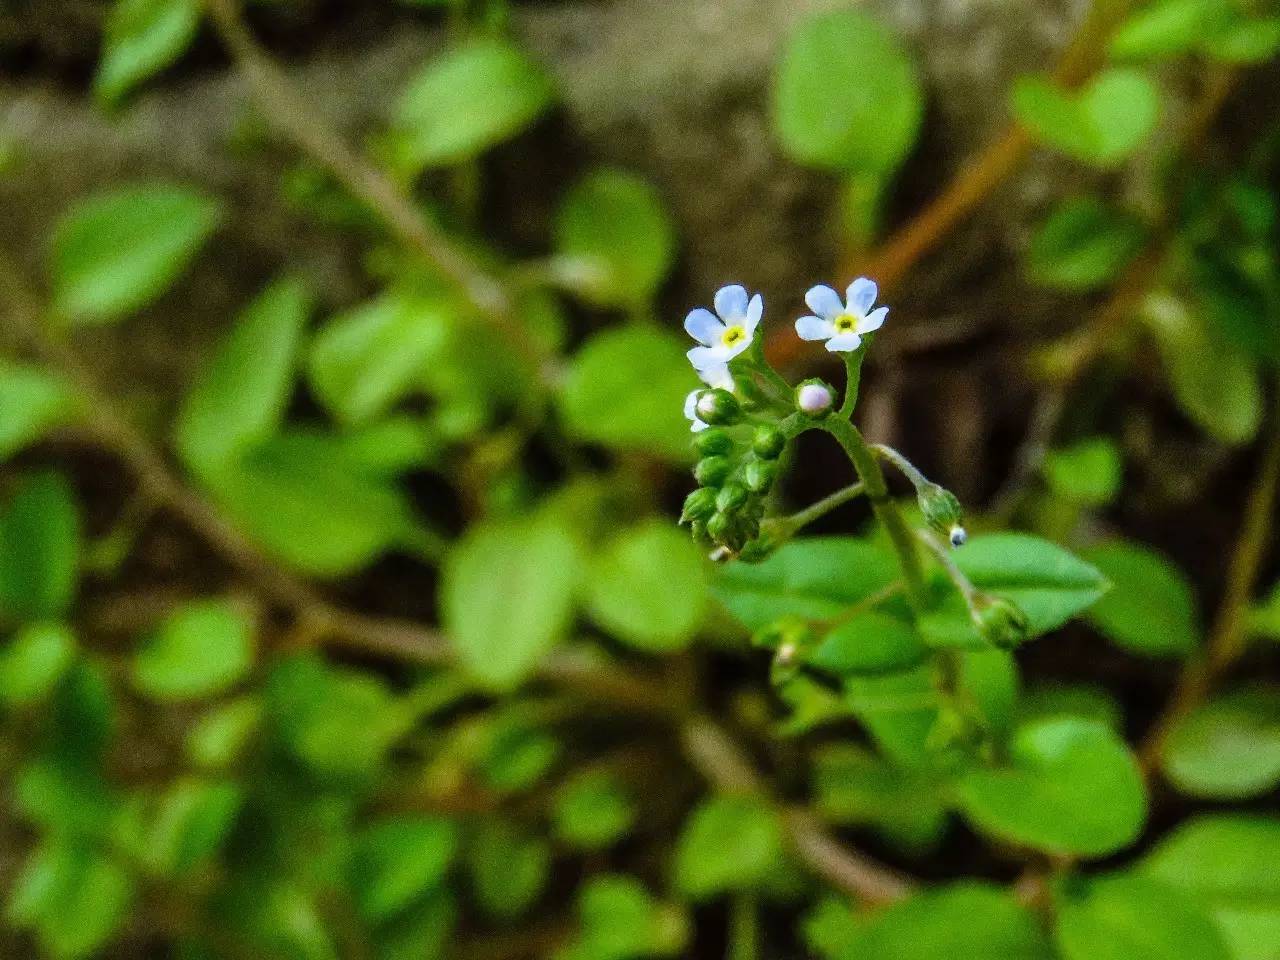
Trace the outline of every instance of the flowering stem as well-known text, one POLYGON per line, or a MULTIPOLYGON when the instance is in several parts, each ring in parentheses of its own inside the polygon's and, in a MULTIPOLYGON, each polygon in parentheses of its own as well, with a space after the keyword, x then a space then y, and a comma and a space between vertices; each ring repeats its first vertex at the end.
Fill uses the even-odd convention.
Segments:
POLYGON ((921 610, 926 604, 924 580, 914 540, 896 504, 889 498, 887 484, 875 455, 855 426, 849 421, 838 416, 831 416, 816 425, 832 435, 844 450, 862 481, 876 517, 886 530, 897 554, 907 588, 907 597, 914 609, 921 610))
POLYGON ((866 493, 866 486, 864 482, 858 481, 835 492, 782 520, 791 535, 830 512, 866 493))
POLYGON ((851 417, 858 399, 862 367, 866 352, 866 346, 858 350, 850 352, 844 354, 847 373, 846 386, 842 405, 838 415, 847 421, 851 417))
POLYGON ((935 556, 950 580, 971 608, 978 593, 977 589, 955 563, 948 549, 928 530, 921 529, 916 531, 916 536, 935 556))
POLYGON ((882 444, 876 444, 871 447, 873 453, 880 458, 893 464, 912 484, 917 490, 923 486, 927 486, 930 482, 912 463, 899 452, 893 448, 882 444))

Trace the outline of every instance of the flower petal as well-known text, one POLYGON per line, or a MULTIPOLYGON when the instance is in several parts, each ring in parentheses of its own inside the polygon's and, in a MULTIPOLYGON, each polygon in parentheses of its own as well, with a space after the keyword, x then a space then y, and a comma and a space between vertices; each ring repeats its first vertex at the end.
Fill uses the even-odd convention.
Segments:
POLYGON ((727 363, 718 363, 703 369, 698 370, 698 375, 708 386, 733 391, 734 383, 727 363))
POLYGON ((876 283, 867 278, 863 277, 853 281, 847 289, 847 302, 849 310, 859 316, 865 316, 875 303, 878 295, 878 289, 876 283))
POLYGON ((861 338, 859 334, 855 333, 845 333, 834 337, 827 341, 826 346, 826 350, 834 352, 846 352, 855 350, 861 345, 861 338))
POLYGON ((764 307, 762 295, 756 294, 751 299, 748 305, 742 324, 748 335, 752 335, 756 329, 762 317, 764 307))
POLYGON ((700 432, 709 428, 709 424, 695 418, 692 422, 690 428, 692 432, 700 432))
POLYGON ((746 315, 748 307, 748 297, 746 289, 739 285, 730 285, 722 288, 715 294, 714 305, 716 313, 725 321, 727 325, 741 321, 746 315))
POLYGON ((714 347, 701 346, 690 349, 686 355, 695 370, 701 371, 718 364, 724 364, 729 357, 725 348, 720 346, 714 347))
POLYGON ((807 315, 799 318, 795 321, 795 328, 798 335, 801 339, 811 341, 828 339, 836 335, 834 324, 830 321, 816 316, 807 315))
POLYGON ((748 333, 744 338, 736 342, 734 345, 720 348, 720 357, 725 363, 741 354, 749 348, 753 339, 753 335, 748 333))
POLYGON ((698 308, 691 311, 687 316, 684 322, 684 327, 687 333, 694 339, 705 346, 710 346, 718 342, 725 327, 716 316, 704 308, 698 308))
POLYGON ((879 329, 884 323, 888 313, 889 308, 883 306, 874 310, 857 323, 856 327, 858 334, 865 334, 873 332, 879 329))
POLYGON ((688 419, 693 420, 697 420, 696 411, 696 403, 699 395, 702 389, 695 389, 688 394, 685 399, 683 408, 684 416, 688 419))
POLYGON ((844 312, 844 306, 835 290, 825 285, 816 285, 805 294, 805 302, 814 313, 824 319, 831 320, 844 312))

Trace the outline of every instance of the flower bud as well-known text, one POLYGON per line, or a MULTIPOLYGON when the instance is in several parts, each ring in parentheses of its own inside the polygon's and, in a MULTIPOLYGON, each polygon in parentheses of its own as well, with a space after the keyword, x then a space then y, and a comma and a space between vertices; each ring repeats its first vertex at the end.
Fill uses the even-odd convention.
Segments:
POLYGON ((741 416, 741 408, 736 398, 729 391, 722 389, 705 390, 698 398, 695 407, 698 418, 704 423, 722 426, 737 423, 741 416))
POLYGON ((817 380, 810 380, 802 383, 796 390, 796 406, 802 412, 814 418, 825 416, 830 410, 834 403, 834 395, 831 388, 821 381, 817 380))
POLYGON ((684 503, 680 522, 705 521, 715 512, 717 495, 715 490, 707 487, 702 487, 689 494, 684 503))
POLYGON ((734 446, 732 438, 722 429, 710 428, 695 435, 694 445, 697 451, 703 456, 712 456, 728 454, 734 446))
POLYGON ((748 489, 756 493, 765 493, 771 488, 776 478, 777 468, 775 463, 759 460, 749 460, 743 471, 743 479, 748 489))
POLYGON ((720 487, 729 476, 733 467, 731 461, 725 456, 712 456, 704 458, 697 463, 694 470, 694 477, 700 485, 708 487, 720 487))
POLYGON ((980 635, 988 642, 1001 649, 1012 649, 1027 639, 1029 623, 1025 613, 1015 604, 1001 597, 983 593, 978 593, 971 601, 971 617, 980 635))
POLYGON ((723 486, 715 500, 716 509, 721 513, 732 514, 741 509, 746 503, 748 499, 748 491, 742 484, 735 481, 729 481, 723 486))
POLYGON ((716 512, 706 523, 707 535, 716 542, 724 542, 732 532, 733 526, 733 518, 728 514, 721 512, 716 512))
POLYGON ((786 438, 782 431, 773 426, 763 425, 756 429, 753 439, 753 450, 758 457, 765 460, 773 460, 778 458, 786 447, 786 438))
POLYGON ((935 483, 927 482, 917 487, 917 499, 924 519, 929 526, 938 533, 947 537, 952 546, 962 546, 967 537, 962 525, 963 510, 958 500, 950 491, 935 483))

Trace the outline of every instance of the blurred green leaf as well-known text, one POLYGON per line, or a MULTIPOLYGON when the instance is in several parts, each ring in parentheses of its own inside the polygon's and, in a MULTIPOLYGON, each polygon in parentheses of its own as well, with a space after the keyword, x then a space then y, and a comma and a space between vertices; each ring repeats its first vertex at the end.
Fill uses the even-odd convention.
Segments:
POLYGON ((223 217, 219 203, 193 190, 175 185, 156 184, 119 188, 81 201, 64 216, 55 229, 52 244, 53 309, 65 322, 78 326, 98 325, 113 322, 154 301, 168 289, 199 252, 223 217))
POLYGON ((178 701, 206 697, 223 691, 241 681, 252 670, 255 654, 254 628, 244 611, 233 602, 224 600, 204 600, 186 603, 170 614, 155 633, 145 641, 133 659, 133 684, 147 696, 164 701, 178 701))
POLYGON ((500 794, 515 793, 531 789, 548 774, 560 757, 562 750, 560 741, 530 720, 527 716, 514 707, 490 726, 488 740, 480 760, 480 768, 487 785, 500 794))
POLYGON ((1044 473, 1049 486, 1058 496, 1073 502, 1090 506, 1103 506, 1113 501, 1119 492, 1122 481, 1123 463, 1114 442, 1106 437, 1096 437, 1083 440, 1069 447, 1049 451, 1045 456, 1044 473))
POLYGON ((901 165, 916 141, 925 108, 921 78, 911 56, 895 36, 877 19, 861 11, 847 10, 817 16, 806 21, 790 36, 778 66, 774 86, 773 111, 775 131, 786 153, 798 163, 837 172, 888 175, 901 165))
POLYGON ((1161 754, 1162 767, 1170 782, 1184 793, 1199 797, 1236 800, 1267 793, 1280 784, 1280 688, 1257 686, 1219 696, 1198 707, 1175 724, 1166 737, 1161 754))
POLYGON ((511 689, 535 670, 546 653, 561 639, 570 622, 579 576, 579 549, 569 533, 549 521, 548 520, 491 522, 473 527, 452 551, 442 574, 440 598, 443 622, 463 663, 474 676, 497 689, 511 689))
POLYGON ((391 292, 332 319, 319 331, 308 356, 308 376, 319 399, 340 421, 361 424, 379 416, 418 385, 424 368, 445 347, 452 308, 446 300, 391 292))
POLYGON ((233 782, 208 780, 188 776, 176 780, 157 796, 145 796, 133 808, 122 829, 136 853, 149 870, 160 876, 180 876, 204 864, 219 852, 231 830, 243 802, 243 788, 233 782))
POLYGON ((1200 643, 1200 628, 1191 586, 1184 574, 1162 555, 1137 543, 1114 541, 1086 550, 1084 556, 1112 582, 1112 589, 1092 606, 1086 615, 1098 630, 1123 649, 1145 656, 1184 656, 1194 651, 1200 643))
POLYGON ((1146 59, 1172 56, 1192 50, 1210 33, 1223 24, 1230 11, 1230 4, 1224 0, 1156 0, 1142 6, 1124 20, 1112 35, 1109 44, 1109 52, 1114 57, 1122 59, 1146 59))
POLYGON ((450 821, 438 818, 415 816, 381 820, 365 829, 355 842, 351 872, 351 883, 361 915, 371 922, 376 923, 391 917, 440 883, 453 858, 457 844, 456 829, 450 821))
POLYGON ((838 960, 1013 960, 1051 960, 1052 951, 1032 911, 1016 903, 1007 891, 980 883, 961 883, 917 894, 874 915, 846 945, 838 960))
POLYGON ((1231 64, 1253 64, 1262 63, 1273 58, 1280 49, 1280 17, 1242 18, 1231 20, 1204 38, 1201 46, 1205 53, 1215 59, 1231 64))
POLYGON ((1095 289, 1111 281, 1141 248, 1144 240, 1144 228, 1135 218, 1113 210, 1094 197, 1069 199, 1057 206, 1032 237, 1027 256, 1028 273, 1033 281, 1046 287, 1072 291, 1095 289))
POLYGON ((26 626, 15 635, 10 643, 0 648, 0 702, 13 707, 19 707, 40 701, 47 697, 72 663, 76 650, 75 636, 66 626, 49 623, 37 623, 26 626))
POLYGON ((1056 717, 1074 717, 1103 724, 1113 731, 1120 732, 1123 726, 1123 712, 1115 696, 1102 687, 1082 684, 1041 683, 1023 692, 1017 701, 1017 719, 1023 724, 1056 717))
POLYGON ((674 866, 676 887, 694 900, 704 900, 721 893, 751 889, 763 881, 783 855, 783 837, 778 815, 762 799, 750 796, 720 796, 707 799, 691 813, 682 830, 676 845, 674 866))
POLYGON ((1192 899, 1175 889, 1139 875, 1118 873, 1090 879, 1082 893, 1069 890, 1057 902, 1056 940, 1064 960, 1233 960, 1218 930, 1192 899))
POLYGON ((558 256, 554 267, 567 285, 601 306, 641 307, 652 298, 671 267, 676 245, 675 229, 657 191, 648 182, 621 170, 603 169, 590 174, 571 189, 562 202, 555 221, 555 237, 558 256))
POLYGON ((606 771, 585 770, 576 774, 558 789, 553 812, 555 835, 563 842, 582 850, 595 850, 607 848, 628 832, 636 820, 637 812, 636 804, 613 775, 606 771))
POLYGON ((54 374, 34 366, 14 364, 0 358, 0 461, 5 460, 28 445, 37 442, 52 428, 71 419, 75 410, 75 399, 70 387, 54 374))
POLYGON ((1280 820, 1253 815, 1214 814, 1189 819, 1156 845, 1142 862, 1141 869, 1146 874, 1193 897, 1211 915, 1223 933, 1234 960, 1274 960, 1276 943, 1280 943, 1280 873, 1274 866, 1280 859, 1280 820))
POLYGON ((61 475, 42 472, 25 478, 7 505, 0 507, 0 618, 21 621, 59 618, 69 611, 77 589, 80 542, 80 519, 70 486, 61 475))
POLYGON ((380 960, 423 960, 423 958, 447 956, 450 948, 456 941, 454 932, 457 921, 458 909, 455 894, 441 887, 388 923, 381 925, 375 932, 373 938, 373 956, 380 960))
POLYGON ((514 46, 497 38, 475 39, 446 51, 411 79, 397 104, 392 137, 398 166, 410 172, 462 162, 519 133, 553 103, 554 87, 545 71, 514 46))
POLYGON ((591 576, 586 579, 587 610, 595 621, 629 645, 645 651, 660 653, 684 648, 701 623, 708 598, 706 566, 702 554, 686 534, 667 521, 652 520, 621 532, 590 561, 591 576))
POLYGON ((1248 626, 1251 633, 1273 640, 1280 641, 1280 580, 1272 588, 1267 597, 1257 604, 1249 611, 1248 626))
POLYGON ((1145 73, 1135 68, 1109 67, 1098 74, 1078 92, 1062 89, 1044 76, 1021 77, 1014 86, 1012 104, 1017 119, 1040 141, 1078 160, 1103 168, 1114 167, 1142 146, 1158 122, 1160 111, 1159 90, 1145 73))
POLYGON ((895 581, 898 571, 896 559, 887 548, 868 540, 845 537, 821 537, 796 540, 786 544, 760 564, 734 562, 722 567, 713 592, 731 613, 749 629, 757 630, 780 618, 791 616, 818 620, 831 619, 853 605, 883 590, 895 581))
POLYGON ((500 820, 488 820, 480 825, 467 850, 467 862, 476 901, 486 913, 499 918, 513 918, 526 912, 540 896, 549 876, 551 856, 548 844, 540 837, 523 834, 507 822, 500 820))
POLYGON ((915 849, 931 845, 940 838, 947 825, 947 812, 938 798, 936 782, 922 772, 894 765, 865 748, 849 744, 836 744, 822 749, 816 756, 813 775, 816 807, 826 820, 839 824, 874 826, 888 838, 915 849))
POLYGON ((183 404, 175 430, 176 447, 191 470, 207 479, 274 435, 279 428, 292 391, 297 349, 311 306, 307 291, 298 281, 286 280, 274 283, 245 308, 210 359, 183 404))
POLYGON ((624 450, 636 450, 680 462, 691 459, 689 423, 682 414, 684 396, 698 384, 684 356, 684 344, 664 331, 645 327, 630 327, 605 331, 592 337, 571 360, 560 398, 560 409, 570 431, 581 439, 624 450))
POLYGON ((865 611, 846 619, 827 633, 809 658, 810 665, 837 675, 853 673, 873 673, 909 668, 919 663, 930 653, 917 631, 909 624, 897 618, 874 611, 865 611))
POLYGON ((962 776, 957 788, 961 810, 981 830, 1004 840, 1024 844, 1047 852, 1095 857, 1126 847, 1137 838, 1145 820, 1147 803, 1142 778, 1134 758, 1122 741, 1104 725, 1076 718, 1056 718, 1035 722, 1019 729, 1012 740, 1007 766, 973 769, 962 776))
POLYGON ((214 769, 224 767, 234 762, 262 722, 262 704, 256 696, 247 695, 216 706, 204 714, 188 732, 186 742, 186 753, 191 762, 201 767, 214 769))
POLYGON ((555 956, 555 960, 636 960, 647 957, 678 955, 685 946, 688 936, 687 920, 680 911, 655 900, 634 877, 601 873, 590 878, 577 899, 581 930, 576 940, 555 956))
POLYGON ((175 62, 186 50, 195 36, 200 17, 200 0, 115 0, 106 21, 102 59, 94 79, 94 91, 99 101, 108 106, 116 105, 130 90, 149 77, 175 62))
POLYGON ((855 913, 851 904, 842 897, 834 894, 829 894, 822 897, 800 923, 804 941, 813 952, 826 960, 835 960, 845 955, 854 939, 859 934, 867 919, 855 913))

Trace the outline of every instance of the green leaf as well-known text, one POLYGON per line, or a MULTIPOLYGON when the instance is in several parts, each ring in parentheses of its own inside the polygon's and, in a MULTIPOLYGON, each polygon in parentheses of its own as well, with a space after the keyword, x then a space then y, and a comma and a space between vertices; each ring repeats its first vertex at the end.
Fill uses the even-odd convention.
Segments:
POLYGON ((1229 5, 1222 0, 1156 0, 1130 15, 1114 32, 1109 43, 1109 52, 1115 58, 1140 60, 1173 56, 1192 50, 1221 23, 1229 12, 1229 5))
POLYGON ((586 607, 592 618, 628 645, 650 652, 668 652, 685 647, 701 623, 708 598, 706 566, 703 557, 689 536, 667 521, 653 520, 621 532, 591 561, 591 575, 585 584, 587 592, 586 607))
POLYGON ((456 829, 450 821, 435 817, 407 816, 382 820, 365 829, 355 842, 351 871, 351 882, 360 914, 373 924, 391 917, 440 883, 453 858, 457 844, 456 829))
POLYGON ((625 171, 606 169, 593 172, 573 187, 563 200, 555 220, 556 272, 570 288, 581 293, 593 303, 601 306, 640 307, 650 301, 671 268, 676 245, 675 228, 656 190, 647 182, 625 171))
POLYGON ((1064 960, 1232 960, 1220 932, 1192 899, 1175 889, 1139 875, 1119 873, 1092 879, 1079 895, 1070 889, 1057 905, 1056 940, 1064 960))
POLYGON ((1115 211, 1094 197, 1067 200, 1056 207, 1032 238, 1027 257, 1028 271, 1033 282, 1051 288, 1072 291, 1095 289, 1108 283, 1140 250, 1144 240, 1144 229, 1135 218, 1115 211))
POLYGON ((0 618, 20 621, 59 618, 69 611, 76 593, 80 547, 80 521, 69 483, 59 474, 43 473, 31 476, 24 480, 7 506, 0 513, 0 618))
POLYGON ((1197 797, 1238 800, 1266 793, 1280 784, 1280 687, 1257 686, 1220 696, 1198 707, 1174 725, 1163 744, 1161 762, 1165 775, 1181 792, 1197 797))
POLYGON ((246 677, 253 666, 255 650, 253 625, 240 607, 226 599, 188 602, 170 614, 154 635, 147 639, 135 656, 133 666, 133 684, 147 696, 164 701, 178 701, 205 697, 224 691, 246 677))
POLYGON ((475 677, 496 689, 511 689, 532 673, 569 626, 578 579, 579 549, 569 533, 548 521, 489 522, 473 527, 451 552, 441 578, 440 599, 443 622, 464 665, 475 677))
POLYGON ((848 942, 838 957, 843 960, 1013 960, 1050 960, 1053 954, 1032 911, 1016 903, 1007 891, 985 884, 961 883, 917 894, 874 915, 848 942))
POLYGON ((864 747, 839 744, 823 748, 816 756, 813 776, 816 808, 830 823, 873 826, 889 838, 909 847, 918 848, 930 845, 940 838, 947 824, 947 813, 938 798, 937 784, 922 772, 891 764, 864 747))
POLYGON ((66 626, 47 623, 38 623, 27 626, 18 632, 7 646, 0 648, 0 702, 13 707, 25 706, 42 700, 47 697, 74 660, 76 646, 75 637, 66 626))
POLYGON ((763 881, 783 857, 783 837, 777 814, 761 799, 749 796, 722 796, 708 799, 695 809, 686 822, 676 845, 674 870, 676 887, 692 899, 703 900, 724 892, 750 889, 763 881))
POLYGON ((410 81, 397 105, 392 137, 399 167, 412 173, 431 167, 449 166, 473 158, 494 145, 513 137, 536 119, 554 100, 554 86, 546 73, 512 44, 488 37, 457 46, 432 61, 410 81))
POLYGON ((151 803, 143 803, 135 813, 139 820, 132 828, 137 832, 132 841, 142 861, 153 873, 163 876, 179 876, 205 864, 217 855, 230 833, 243 802, 243 788, 232 782, 207 780, 189 776, 178 779, 151 803))
POLYGON ((487 786, 500 795, 528 790, 538 784, 549 772, 561 756, 562 746, 559 740, 531 721, 527 715, 513 707, 511 711, 498 717, 491 726, 479 765, 487 786))
POLYGON ((635 802, 629 797, 615 777, 606 771, 587 771, 578 773, 557 791, 553 813, 556 836, 564 843, 583 850, 597 850, 609 847, 629 831, 636 820, 637 810, 635 802))
POLYGON ((1223 933, 1234 960, 1275 960, 1275 945, 1280 942, 1280 873, 1274 867, 1280 860, 1280 819, 1249 815, 1220 814, 1194 817, 1163 839, 1141 864, 1142 872, 1187 894, 1208 911, 1223 933))
POLYGON ((836 172, 888 175, 899 167, 915 143, 923 117, 924 99, 921 78, 912 58, 895 36, 879 20, 860 11, 847 10, 814 17, 803 23, 788 40, 775 76, 773 112, 775 130, 785 152, 797 163, 836 172))
POLYGON ((571 360, 560 397, 560 410, 570 431, 581 439, 624 450, 633 450, 653 454, 678 462, 687 461, 691 455, 689 423, 682 414, 684 397, 698 384, 684 356, 684 343, 664 331, 635 326, 605 331, 592 337, 571 360))
POLYGON ((812 666, 837 675, 891 671, 912 667, 924 660, 929 652, 917 631, 909 623, 880 612, 865 611, 845 620, 827 633, 809 658, 812 666))
POLYGON ((34 930, 45 952, 57 960, 73 960, 95 954, 122 929, 134 896, 134 882, 121 867, 101 854, 64 839, 46 841, 28 860, 15 882, 8 904, 8 916, 15 925, 34 930))
POLYGON ((1144 72, 1135 68, 1111 67, 1100 72, 1079 92, 1066 91, 1042 76, 1021 77, 1014 87, 1012 104, 1016 117, 1039 140, 1078 160, 1103 168, 1115 167, 1140 147, 1147 139, 1159 119, 1160 105, 1158 88, 1144 72))
POLYGON ((1017 705, 1017 718, 1023 725, 1049 718, 1074 717, 1099 723, 1119 733, 1123 726, 1123 713, 1120 705, 1112 694, 1102 687, 1080 684, 1043 683, 1032 687, 1019 697, 1017 705))
POLYGON ((262 721, 262 703, 257 697, 245 696, 216 706, 203 715, 189 731, 186 740, 186 754, 194 765, 207 768, 220 768, 230 765, 240 756, 250 739, 257 731, 262 721))
POLYGON ((427 957, 445 957, 454 942, 458 914, 457 899, 451 891, 441 888, 431 893, 423 900, 374 932, 373 936, 375 947, 372 955, 381 960, 420 960, 427 957))
POLYGON ((1097 569, 1047 540, 1020 533, 994 533, 975 537, 953 555, 956 564, 979 589, 999 595, 1014 602, 1028 617, 1031 635, 1039 635, 1057 628, 1098 600, 1109 589, 1106 579, 1097 569))
POLYGON ((885 547, 867 540, 845 537, 824 537, 795 540, 785 545, 760 564, 733 562, 722 568, 713 592, 731 613, 750 630, 757 630, 780 618, 787 617, 821 620, 833 618, 851 606, 885 589, 896 579, 898 571, 895 557, 885 547))
POLYGON ((634 877, 602 874, 591 877, 584 886, 577 903, 582 929, 577 941, 562 953, 556 955, 556 960, 635 960, 642 957, 678 955, 688 940, 688 923, 683 913, 656 901, 634 877))
POLYGON ((321 403, 343 423, 364 423, 382 414, 419 385, 426 365, 444 349, 449 333, 452 306, 445 300, 391 292, 334 318, 326 324, 315 339, 308 358, 308 378, 321 403))
POLYGON ((1050 451, 1045 456, 1044 473, 1049 486, 1056 495, 1072 502, 1089 506, 1104 506, 1114 500, 1121 486, 1123 465, 1115 443, 1108 438, 1098 437, 1083 440, 1069 447, 1050 451))
POLYGON ((1280 17, 1242 18, 1226 23, 1203 39, 1201 46, 1205 53, 1215 59, 1232 64, 1255 64, 1269 61, 1280 49, 1280 17))
POLYGON ((103 56, 94 80, 94 91, 99 101, 108 106, 115 105, 131 90, 149 77, 175 62, 186 50, 194 38, 199 23, 200 11, 199 0, 115 0, 105 25, 103 56))
POLYGON ((175 282, 212 234, 223 216, 219 203, 195 191, 175 185, 157 184, 122 188, 84 200, 66 214, 55 229, 52 245, 53 310, 69 324, 80 326, 107 324, 153 302, 175 282))
POLYGON ((1127 847, 1140 834, 1146 815, 1146 795, 1137 763, 1121 739, 1100 723, 1062 717, 1035 722, 1019 729, 1012 740, 1009 763, 1004 767, 972 769, 962 777, 957 787, 961 809, 977 828, 1001 839, 1030 846, 1052 853, 1096 857, 1127 847))
POLYGON ((540 837, 523 834, 510 824, 500 820, 488 820, 480 826, 468 849, 468 865, 476 901, 486 913, 501 918, 514 918, 526 912, 539 897, 549 877, 551 854, 549 846, 540 837))
POLYGON ((0 462, 27 446, 40 440, 51 429, 71 419, 75 411, 75 400, 71 389, 58 376, 36 367, 11 363, 0 359, 0 462))
POLYGON ((204 477, 224 468, 275 434, 280 427, 292 390, 297 348, 310 308, 308 292, 298 281, 286 280, 271 285, 244 310, 205 367, 185 401, 177 421, 175 439, 178 451, 192 470, 204 477))
POLYGON ((1249 621, 1248 628, 1251 633, 1273 640, 1280 641, 1280 581, 1278 581, 1264 600, 1253 606, 1249 613, 1249 621))
POLYGON ((1181 571, 1159 553, 1136 543, 1117 541, 1095 547, 1085 552, 1085 558, 1096 566, 1113 584, 1112 589, 1092 606, 1086 616, 1112 642, 1133 653, 1153 657, 1184 656, 1194 651, 1200 642, 1200 627, 1190 583, 1181 571))

